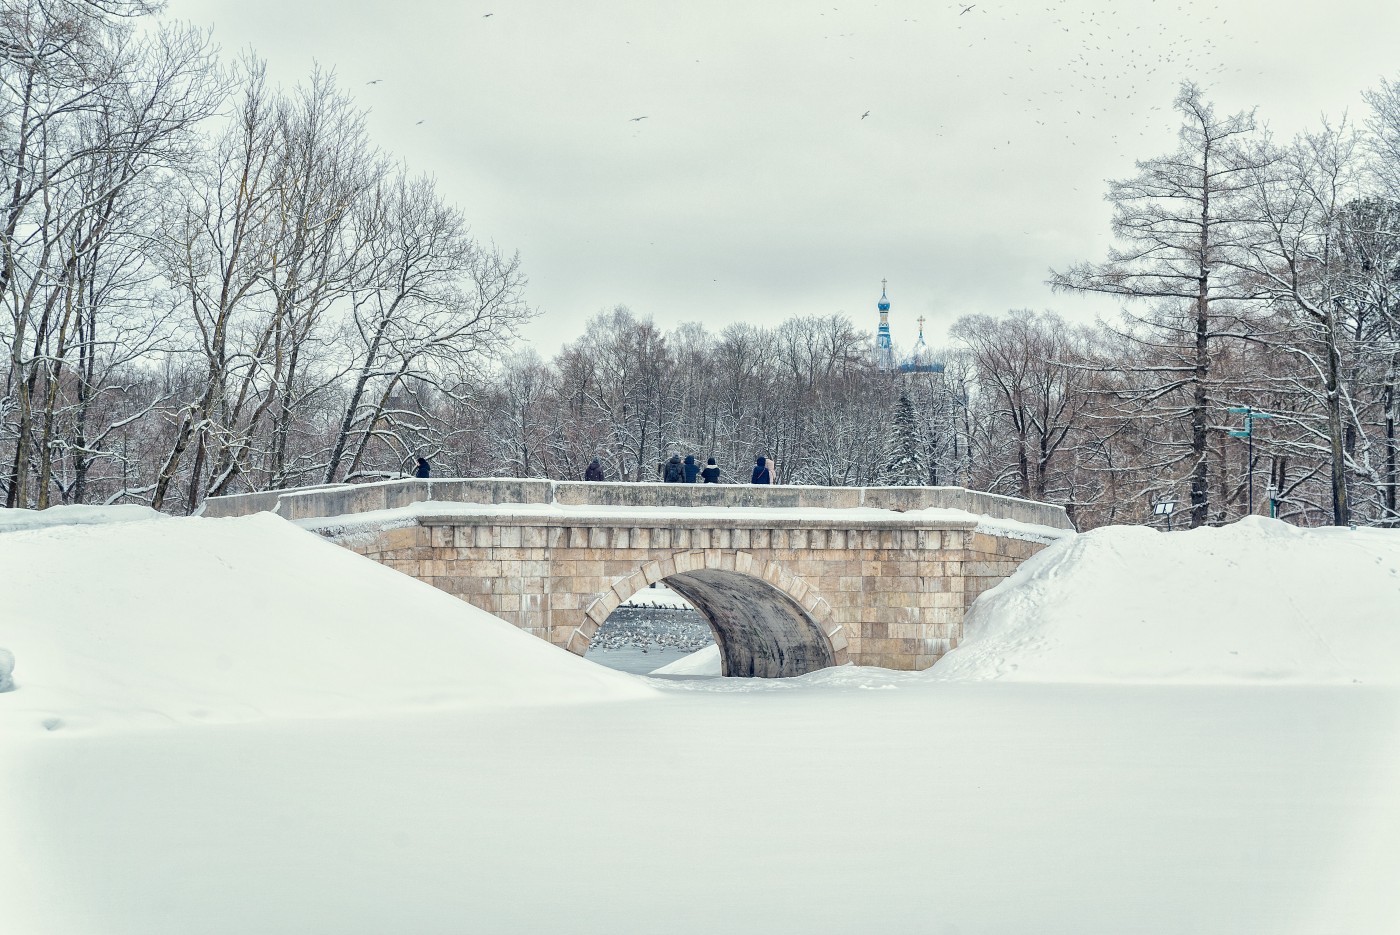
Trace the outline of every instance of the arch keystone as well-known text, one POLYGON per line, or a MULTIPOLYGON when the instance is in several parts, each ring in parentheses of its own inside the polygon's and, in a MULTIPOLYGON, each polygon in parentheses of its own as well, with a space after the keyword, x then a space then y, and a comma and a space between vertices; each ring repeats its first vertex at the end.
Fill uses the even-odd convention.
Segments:
POLYGON ((693 571, 704 567, 704 557, 703 552, 691 551, 685 551, 673 557, 673 562, 677 573, 693 571))

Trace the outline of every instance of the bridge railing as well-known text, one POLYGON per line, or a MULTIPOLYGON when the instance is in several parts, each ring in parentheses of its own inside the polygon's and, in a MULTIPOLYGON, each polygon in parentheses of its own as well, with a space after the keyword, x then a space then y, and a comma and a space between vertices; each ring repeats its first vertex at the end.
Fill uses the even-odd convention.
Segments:
POLYGON ((990 517, 1064 529, 1073 528, 1062 506, 954 487, 829 487, 786 485, 620 483, 498 478, 416 479, 412 478, 355 485, 332 485, 212 497, 205 501, 202 516, 223 517, 270 511, 290 519, 328 517, 402 508, 425 501, 486 504, 548 504, 644 508, 729 507, 854 509, 864 507, 904 512, 932 508, 955 509, 990 517))

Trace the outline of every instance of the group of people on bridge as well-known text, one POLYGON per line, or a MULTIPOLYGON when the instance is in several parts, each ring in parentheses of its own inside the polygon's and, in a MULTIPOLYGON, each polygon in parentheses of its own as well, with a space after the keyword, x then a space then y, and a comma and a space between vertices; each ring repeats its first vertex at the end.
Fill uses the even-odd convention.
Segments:
MULTIPOLYGON (((710 457, 702 468, 694 454, 686 454, 683 460, 681 454, 672 454, 669 459, 658 464, 658 474, 664 483, 695 483, 716 484, 720 483, 721 472, 714 457, 710 457)), ((751 474, 750 484, 775 484, 773 468, 766 456, 758 456, 751 474)), ((602 481, 606 478, 598 457, 594 458, 585 472, 584 481, 602 481)))
MULTIPOLYGON (((693 454, 686 454, 683 461, 679 454, 672 454, 668 460, 658 464, 658 473, 664 483, 695 483, 720 484, 720 470, 714 457, 709 458, 707 463, 702 469, 693 454)), ((751 474, 750 484, 775 484, 773 468, 766 456, 758 456, 751 474)), ((595 457, 587 467, 584 481, 604 481, 606 478, 599 459, 595 457)), ((431 476, 431 466, 427 459, 421 456, 415 456, 415 465, 412 473, 415 478, 426 479, 431 476)))

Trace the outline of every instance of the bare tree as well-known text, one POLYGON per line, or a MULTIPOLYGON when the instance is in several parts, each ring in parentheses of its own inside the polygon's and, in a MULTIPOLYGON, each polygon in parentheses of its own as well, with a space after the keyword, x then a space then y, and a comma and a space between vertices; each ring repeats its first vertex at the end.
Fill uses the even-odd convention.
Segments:
POLYGON ((1012 432, 1018 496, 1046 500, 1052 467, 1058 456, 1078 440, 1074 434, 1085 427, 1090 399, 1086 349, 1088 336, 1052 314, 1017 310, 1004 317, 966 316, 953 325, 952 334, 968 348, 981 392, 992 400, 992 417, 1003 422, 1012 432))
POLYGON ((110 256, 129 252, 130 238, 144 236, 131 217, 142 209, 133 192, 188 157, 196 125, 209 113, 215 97, 209 79, 212 64, 207 40, 201 33, 176 27, 138 33, 132 24, 112 20, 88 5, 32 2, 9 4, 1 15, 7 54, 0 62, 0 123, 3 182, 8 199, 0 225, 0 300, 7 305, 9 357, 6 392, 15 418, 13 456, 6 481, 6 505, 48 505, 53 478, 53 459, 66 448, 60 437, 60 411, 68 408, 69 357, 76 354, 88 367, 77 372, 92 377, 98 348, 91 342, 106 303, 125 292, 110 281, 97 289, 110 256))
MULTIPOLYGON (((1209 435, 1218 429, 1211 415, 1222 405, 1213 368, 1214 343, 1231 339, 1241 303, 1255 299, 1251 286, 1236 273, 1240 204, 1254 167, 1245 144, 1255 127, 1252 113, 1219 117, 1195 85, 1183 85, 1175 104, 1183 119, 1179 148, 1173 153, 1138 163, 1139 173, 1132 178, 1111 183, 1108 198, 1114 205, 1113 231, 1123 244, 1102 264, 1080 264, 1052 276, 1051 285, 1058 290, 1095 292, 1148 302, 1154 314, 1135 320, 1142 331, 1141 342, 1158 352, 1138 372, 1152 377, 1142 385, 1125 389, 1123 400, 1138 416, 1154 421, 1189 421, 1189 438, 1180 453, 1161 457, 1163 468, 1183 463, 1190 477, 1191 525, 1198 526, 1210 519, 1209 435)), ((1178 445, 1165 437, 1153 448, 1172 449, 1178 445)))
MULTIPOLYGON (((1284 331, 1271 339, 1286 348, 1305 365, 1301 376, 1288 377, 1295 394, 1304 400, 1313 399, 1322 413, 1326 455, 1331 481, 1331 511, 1334 524, 1348 524, 1351 514, 1348 475, 1347 426, 1356 422, 1351 390, 1344 368, 1351 337, 1343 319, 1349 285, 1340 236, 1343 211, 1355 193, 1357 135, 1345 126, 1298 137, 1289 147, 1273 148, 1256 162, 1251 190, 1249 235, 1244 242, 1249 274, 1257 280, 1259 293, 1283 314, 1284 331)), ((1300 425, 1308 426, 1306 411, 1293 414, 1300 425)))
MULTIPOLYGON (((166 270, 189 328, 198 336, 197 353, 205 371, 203 392, 179 410, 174 440, 155 481, 150 505, 160 510, 187 450, 194 445, 185 508, 193 511, 207 485, 223 490, 223 477, 206 478, 205 467, 211 448, 235 446, 241 417, 254 383, 261 371, 277 325, 266 317, 260 320, 254 301, 265 288, 275 249, 274 235, 278 193, 275 105, 261 62, 246 62, 235 115, 198 172, 192 176, 170 208, 165 225, 171 236, 162 245, 166 270), (245 329, 252 346, 240 346, 245 329)), ((220 457, 223 474, 235 471, 235 461, 220 457)))
POLYGON ((365 244, 368 259, 352 296, 353 307, 346 340, 352 365, 352 385, 333 441, 324 476, 327 482, 334 480, 348 452, 352 452, 346 474, 358 472, 372 443, 384 444, 404 458, 412 446, 397 429, 388 403, 397 390, 424 384, 446 392, 465 382, 513 337, 517 328, 531 313, 522 296, 526 281, 517 256, 508 256, 473 239, 460 212, 442 201, 430 178, 410 178, 401 172, 379 184, 357 214, 358 239, 365 244))

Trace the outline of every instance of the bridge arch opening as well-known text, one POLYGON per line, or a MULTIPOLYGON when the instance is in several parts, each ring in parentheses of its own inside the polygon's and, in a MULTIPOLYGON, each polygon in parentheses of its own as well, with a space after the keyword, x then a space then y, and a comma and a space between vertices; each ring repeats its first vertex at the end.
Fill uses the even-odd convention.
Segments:
POLYGON ((831 642, 803 608, 787 595, 761 579, 724 569, 704 569, 692 572, 680 573, 663 579, 667 585, 683 595, 709 622, 720 650, 723 675, 742 677, 787 677, 800 675, 836 664, 831 642))
POLYGON ((708 550, 703 553, 682 553, 661 562, 652 562, 612 586, 586 608, 584 619, 569 641, 568 649, 582 655, 610 612, 652 581, 660 581, 686 599, 708 622, 719 649, 723 675, 738 677, 791 677, 846 662, 846 642, 840 626, 831 623, 831 606, 806 583, 771 561, 760 568, 743 553, 724 553, 708 550))

